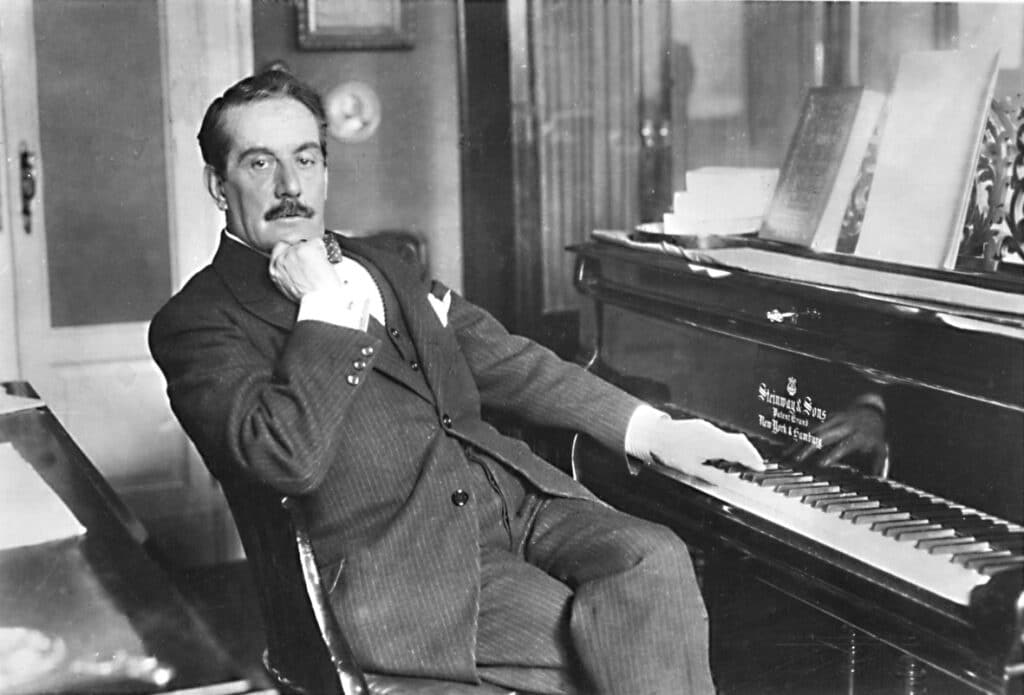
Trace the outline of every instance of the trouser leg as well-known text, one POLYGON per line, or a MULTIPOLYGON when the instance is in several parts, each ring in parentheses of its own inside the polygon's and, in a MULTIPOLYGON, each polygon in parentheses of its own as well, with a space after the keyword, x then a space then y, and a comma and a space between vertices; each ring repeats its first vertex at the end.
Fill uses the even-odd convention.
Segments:
POLYGON ((484 680, 540 693, 675 694, 714 692, 708 661, 707 617, 688 552, 676 535, 664 527, 615 511, 596 502, 548 498, 527 489, 517 478, 498 466, 480 467, 477 487, 481 530, 481 586, 477 649, 478 672, 484 680))
POLYGON ((570 627, 574 648, 594 685, 594 692, 668 695, 715 692, 709 668, 707 616, 686 546, 669 529, 583 500, 548 499, 537 512, 523 549, 526 560, 565 584, 575 593, 571 604, 570 627))
POLYGON ((573 593, 566 585, 506 550, 487 550, 482 554, 480 607, 477 638, 477 671, 482 680, 506 687, 551 695, 581 694, 588 695, 594 692, 585 679, 571 639, 570 620, 573 593))

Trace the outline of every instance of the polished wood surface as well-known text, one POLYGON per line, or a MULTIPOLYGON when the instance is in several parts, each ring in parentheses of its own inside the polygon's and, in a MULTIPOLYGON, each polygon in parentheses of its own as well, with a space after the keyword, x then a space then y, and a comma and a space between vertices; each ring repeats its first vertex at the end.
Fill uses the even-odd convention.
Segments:
MULTIPOLYGON (((0 443, 8 441, 58 495, 86 529, 85 534, 47 543, 0 551, 0 626, 35 629, 63 645, 51 668, 33 680, 8 687, 0 682, 0 693, 180 692, 227 694, 252 691, 213 636, 143 548, 146 533, 45 406, 0 415, 0 443)), ((4 384, 3 389, 13 395, 34 395, 26 384, 4 384)))

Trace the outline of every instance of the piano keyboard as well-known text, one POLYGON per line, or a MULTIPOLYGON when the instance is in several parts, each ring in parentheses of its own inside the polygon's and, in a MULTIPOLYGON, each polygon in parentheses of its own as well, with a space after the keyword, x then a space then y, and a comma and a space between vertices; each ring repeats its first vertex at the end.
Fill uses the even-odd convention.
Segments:
POLYGON ((800 470, 770 463, 765 472, 754 472, 737 464, 709 460, 698 478, 658 465, 658 471, 737 508, 747 511, 960 605, 968 606, 972 588, 985 583, 996 572, 1024 567, 1024 528, 1000 519, 889 480, 869 477, 846 468, 800 470))

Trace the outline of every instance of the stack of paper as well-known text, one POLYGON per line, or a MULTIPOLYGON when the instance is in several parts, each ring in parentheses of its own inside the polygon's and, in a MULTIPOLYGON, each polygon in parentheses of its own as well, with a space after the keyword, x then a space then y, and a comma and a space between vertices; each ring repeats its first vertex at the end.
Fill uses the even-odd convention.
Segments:
POLYGON ((676 192, 673 198, 673 212, 664 214, 664 233, 672 235, 690 235, 697 236, 739 234, 755 231, 760 227, 763 216, 772 196, 778 176, 778 169, 727 167, 704 167, 688 171, 686 177, 686 191, 676 192))
POLYGON ((85 530, 78 520, 59 497, 10 443, 2 443, 0 447, 0 549, 4 549, 38 544, 82 534, 85 530))

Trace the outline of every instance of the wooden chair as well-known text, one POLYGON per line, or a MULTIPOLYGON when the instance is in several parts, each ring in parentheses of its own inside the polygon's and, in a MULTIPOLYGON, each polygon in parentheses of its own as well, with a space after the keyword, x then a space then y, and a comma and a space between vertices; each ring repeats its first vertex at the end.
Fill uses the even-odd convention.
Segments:
POLYGON ((283 695, 516 695, 506 689, 490 686, 364 673, 356 661, 332 610, 318 571, 302 510, 295 500, 257 484, 245 483, 225 483, 223 487, 244 547, 253 576, 266 631, 267 648, 264 654, 264 665, 283 695))
POLYGON ((341 233, 359 238, 378 248, 392 252, 411 264, 418 266, 423 274, 427 273, 428 266, 428 248, 425 239, 416 232, 402 229, 378 229, 369 231, 362 231, 342 230, 341 233))

